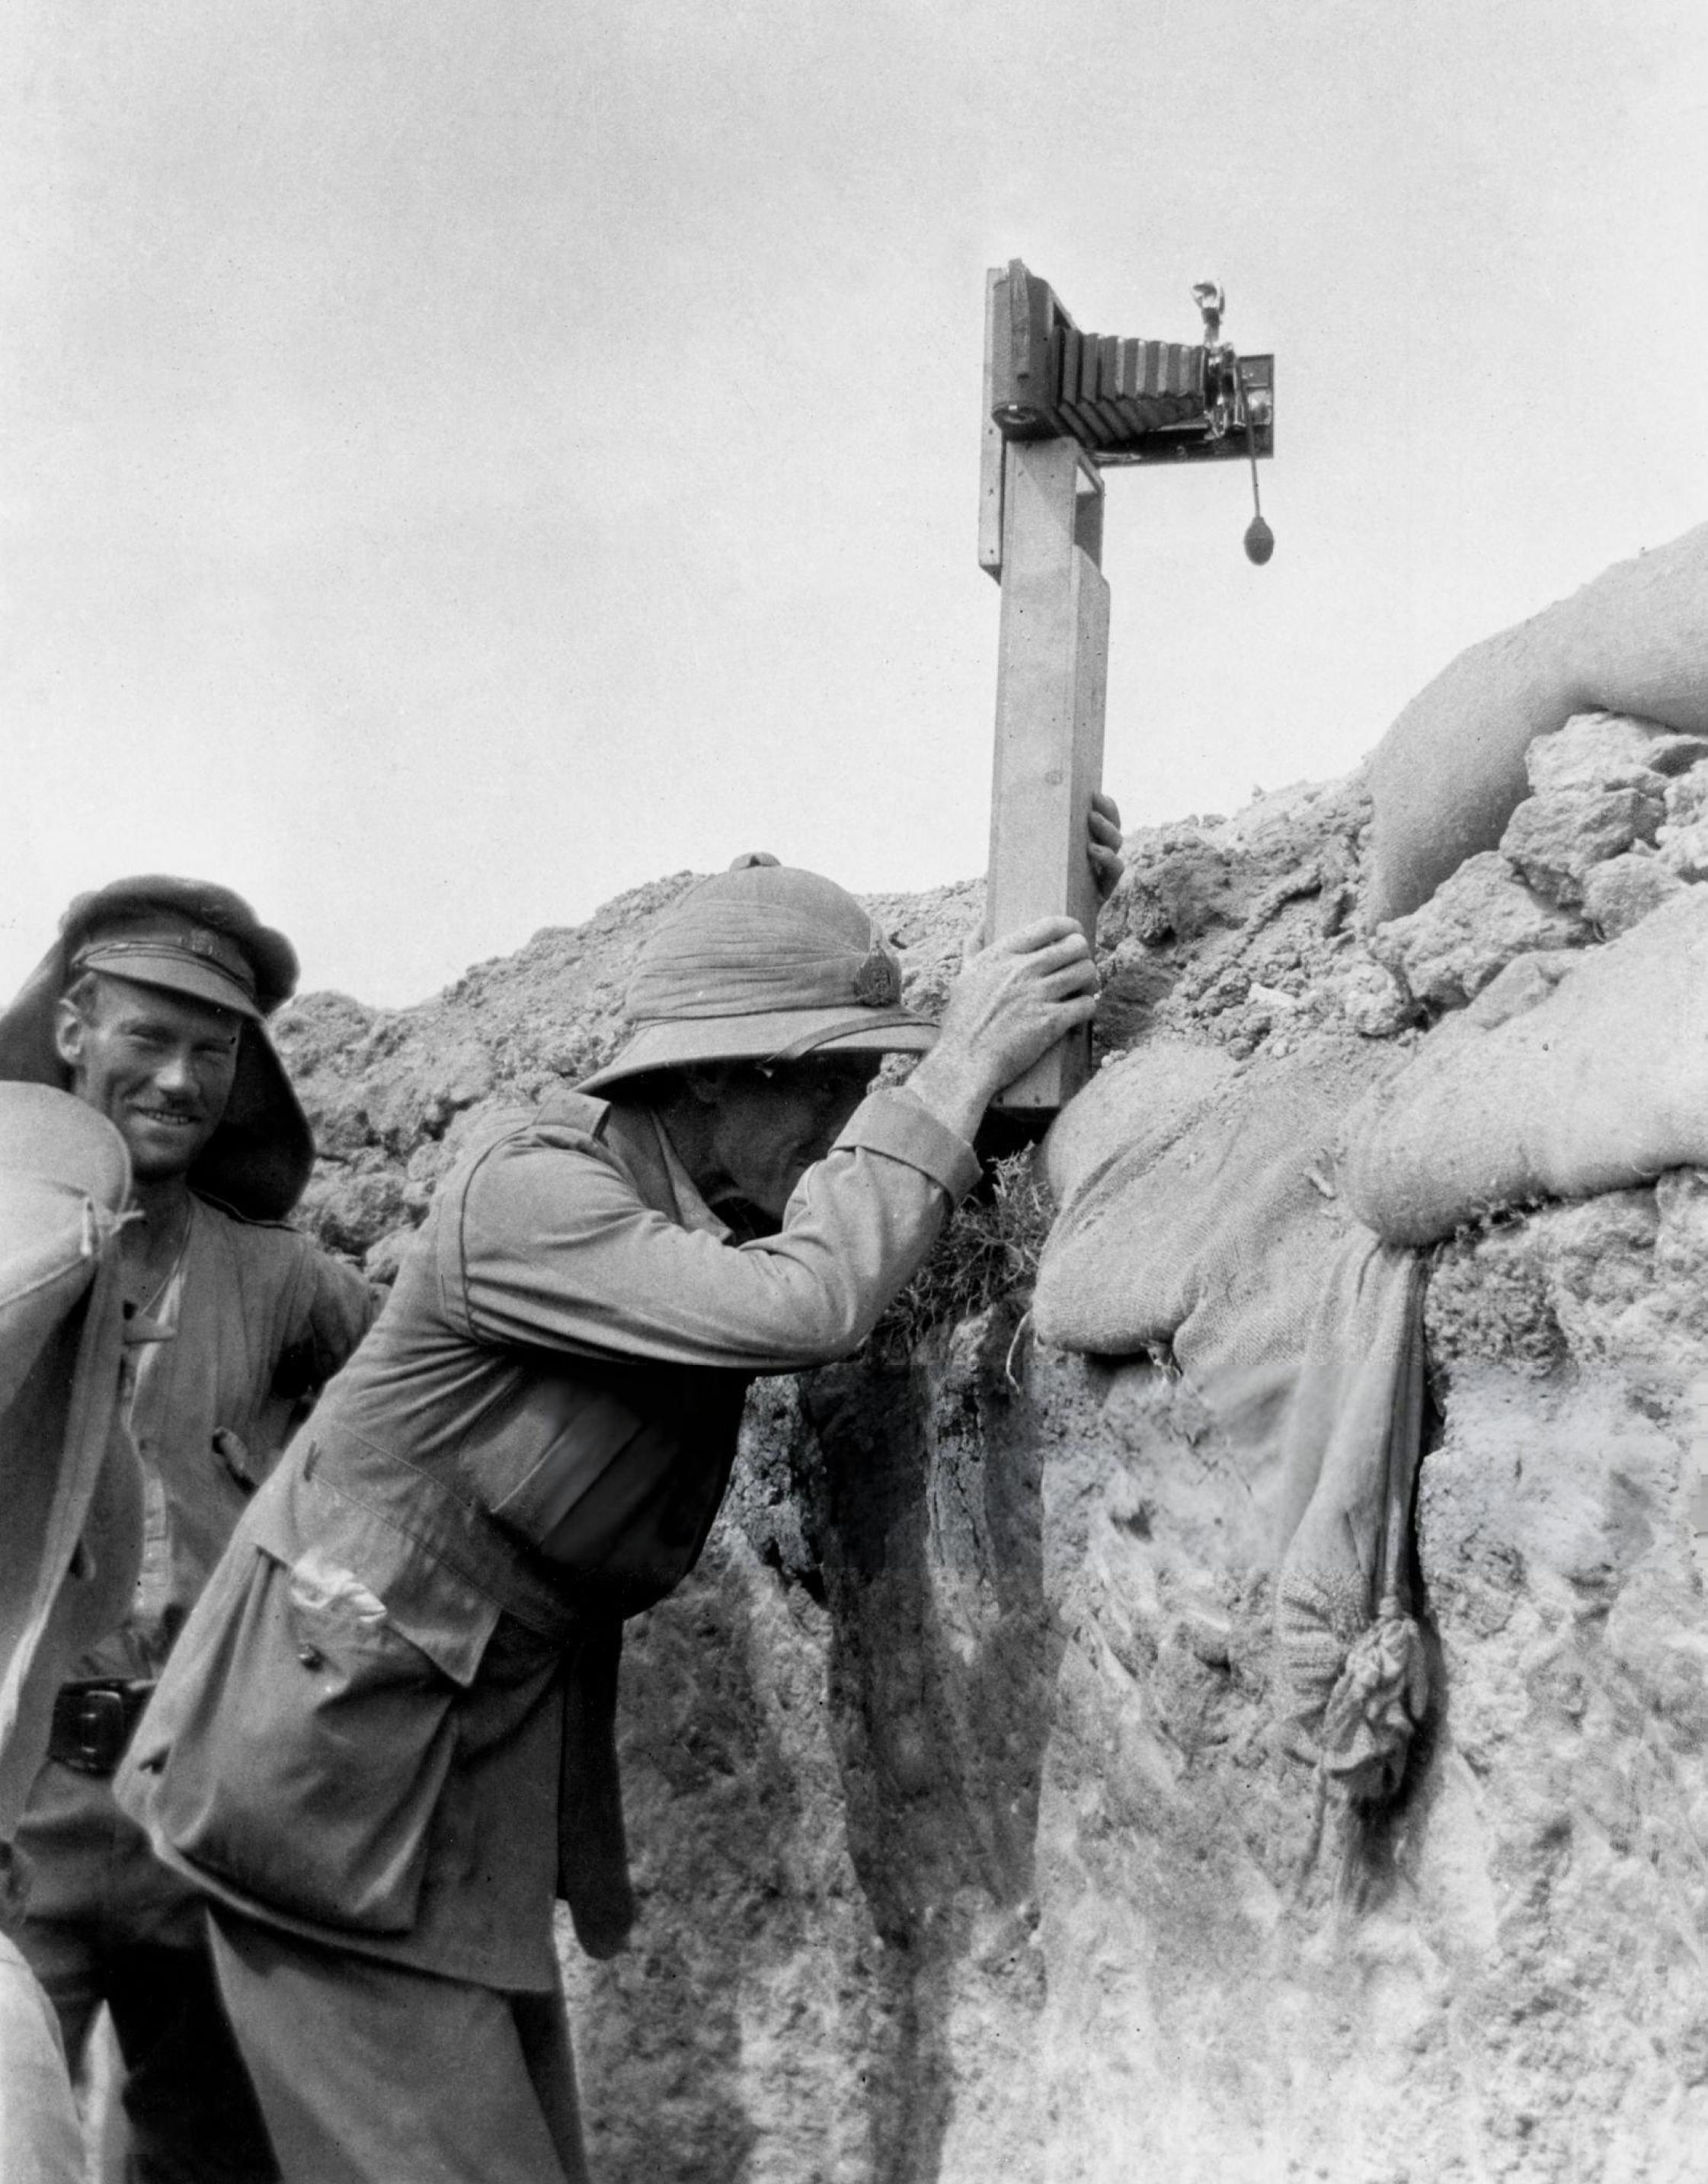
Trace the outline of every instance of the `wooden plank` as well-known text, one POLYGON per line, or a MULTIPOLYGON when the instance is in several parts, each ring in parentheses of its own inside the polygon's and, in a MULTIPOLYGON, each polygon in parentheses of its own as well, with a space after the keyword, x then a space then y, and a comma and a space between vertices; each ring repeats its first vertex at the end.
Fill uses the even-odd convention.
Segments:
POLYGON ((1018 259, 1011 260, 1002 276, 1003 304, 993 332, 988 409, 995 414, 1005 437, 1044 437, 1062 429, 1057 415, 1053 336, 1060 314, 1052 290, 1018 259))
POLYGON ((1025 271, 1018 260, 987 274, 987 288, 995 287, 998 315, 991 328, 990 354, 991 380, 986 406, 1007 419, 1012 430, 1013 415, 1024 408, 1027 392, 1022 379, 1026 361, 1024 285, 1025 271))
POLYGON ((1074 531, 1075 543, 1096 567, 1101 568, 1106 496, 1097 463, 1088 451, 1082 454, 1076 490, 1074 531))
POLYGON ((1011 262, 1009 275, 1016 337, 1016 374, 1023 398, 1047 417, 1052 401, 1048 371, 1052 320, 1052 293, 1047 282, 1031 275, 1019 259, 1011 262))
POLYGON ((994 419, 996 357, 999 331, 1006 331, 1007 314, 1007 274, 1002 268, 987 270, 978 545, 979 565, 1000 582, 1002 566, 1002 499, 1004 471, 1002 435, 994 419))
MULTIPOLYGON (((1091 800, 1102 779, 1109 588, 1082 541, 1094 528, 1080 503, 1087 493, 1101 499, 1102 483, 1072 439, 1007 445, 1004 503, 1005 528, 986 931, 995 935, 1046 916, 1070 914, 1094 937, 1098 905, 1086 848, 1091 800)), ((1063 1105, 1090 1073, 1089 1034, 1063 1041, 998 1097, 999 1107, 1035 1112, 1063 1105)))

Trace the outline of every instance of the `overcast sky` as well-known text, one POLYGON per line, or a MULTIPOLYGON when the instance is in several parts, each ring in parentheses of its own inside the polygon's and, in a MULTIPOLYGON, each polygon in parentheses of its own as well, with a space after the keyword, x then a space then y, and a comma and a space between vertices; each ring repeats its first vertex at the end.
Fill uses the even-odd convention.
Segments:
POLYGON ((1019 254, 1097 330, 1190 341, 1195 279, 1224 281, 1232 341, 1277 354, 1278 454, 1262 480, 1277 551, 1261 571, 1242 558, 1249 477, 1236 464, 1110 477, 1105 565, 1114 590, 1107 774, 1130 824, 1239 806, 1254 788, 1342 772, 1457 649, 1708 515, 1708 14, 1697 0, 1055 0, 1052 3, 570 0, 11 0, 0 123, 0 463, 3 463, 0 989, 20 981, 75 890, 159 868, 226 880, 297 940, 307 983, 402 1003, 645 878, 762 846, 865 888, 922 887, 985 862, 998 593, 974 560, 984 269, 1019 254))

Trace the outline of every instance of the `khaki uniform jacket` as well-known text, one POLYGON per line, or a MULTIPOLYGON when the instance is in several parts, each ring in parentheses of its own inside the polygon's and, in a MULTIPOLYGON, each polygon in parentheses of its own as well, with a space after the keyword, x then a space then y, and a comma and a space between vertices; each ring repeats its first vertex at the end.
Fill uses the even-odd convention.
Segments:
POLYGON ((377 1298, 361 1276, 289 1228, 243 1220, 193 1197, 176 1318, 166 1340, 144 1346, 129 1424, 148 1487, 142 1597, 120 1630, 87 1658, 80 1675, 146 1677, 159 1674, 172 1641, 212 1572, 246 1504, 274 1463, 311 1397, 347 1361, 372 1320, 377 1298))
POLYGON ((749 1376, 817 1364, 857 1347, 978 1173, 971 1149, 903 1089, 866 1100, 829 1155, 801 1179, 777 1236, 734 1246, 648 1117, 573 1095, 500 1125, 443 1184, 381 1318, 247 1513, 175 1652, 117 1786, 166 1860, 234 1908, 305 1937, 490 1986, 544 1991, 555 1984, 550 1910, 560 1887, 595 1952, 620 1945, 629 1916, 610 1736, 621 1619, 664 1596, 696 1561, 728 1481, 749 1376))
MULTIPOLYGON (((315 1391, 342 1366, 373 1318, 375 1295, 361 1277, 288 1227, 246 1221, 195 1198, 166 1339, 140 1340, 128 1424, 140 1465, 142 1571, 119 1624, 62 1672, 75 1678, 155 1678, 243 1511, 315 1391)), ((200 1931, 200 1901, 180 1878, 160 1870, 141 1834, 114 1809, 109 1780, 49 1760, 36 1781, 16 1837, 30 1868, 28 1909, 33 1919, 77 1923, 121 1920, 133 1936, 177 1943, 200 1931)))

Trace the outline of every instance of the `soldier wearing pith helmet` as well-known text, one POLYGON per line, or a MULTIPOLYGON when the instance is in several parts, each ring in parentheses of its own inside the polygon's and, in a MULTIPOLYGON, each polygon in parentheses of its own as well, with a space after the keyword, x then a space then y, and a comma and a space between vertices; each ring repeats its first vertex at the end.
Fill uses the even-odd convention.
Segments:
POLYGON ((153 1858, 143 1833, 114 1804, 110 1780, 177 1635, 237 1519, 310 1396, 354 1348, 372 1312, 366 1283, 281 1223, 302 1191, 313 1161, 312 1137, 264 1026, 297 983, 295 952, 237 894, 214 884, 153 874, 114 883, 72 903, 53 948, 0 1022, 0 1077, 58 1085, 104 1116, 125 1143, 133 1184, 120 1251, 136 1362, 128 1414, 145 1481, 143 1570, 126 1623, 77 1664, 54 1704, 50 1753, 18 1834, 31 1877, 21 1946, 53 2003, 74 2063, 103 2001, 109 2006, 123 2055, 135 2170, 143 2180, 251 2180, 276 2173, 263 2125, 217 1998, 199 1894, 153 1858))
POLYGON ((693 889, 657 922, 628 989, 628 1042, 582 1089, 495 1121, 441 1186, 374 1330, 251 1507, 186 1632, 120 1785, 165 1858, 209 1893, 221 1986, 291 2184, 424 2176, 535 2184, 585 2176, 550 1914, 561 1895, 591 1953, 620 1948, 632 1919, 611 1728, 622 1622, 667 1595, 696 1561, 728 1483, 749 1378, 817 1364, 854 1350, 918 1265, 979 1169, 971 1142, 990 1096, 1092 1011, 1097 975, 1078 926, 1052 919, 996 941, 961 973, 936 1028, 902 1006, 899 967, 882 933, 852 896, 814 874, 754 858, 693 889), (918 1056, 907 1085, 870 1087, 883 1055, 918 1056))

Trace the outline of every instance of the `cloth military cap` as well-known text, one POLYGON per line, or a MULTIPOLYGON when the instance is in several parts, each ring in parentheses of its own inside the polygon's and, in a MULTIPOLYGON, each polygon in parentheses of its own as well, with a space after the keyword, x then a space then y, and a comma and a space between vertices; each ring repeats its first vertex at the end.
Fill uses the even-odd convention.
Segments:
POLYGON ((69 1073, 59 1054, 55 1034, 59 1000, 85 971, 94 971, 229 1010, 243 1020, 236 1075, 222 1121, 189 1174, 192 1188, 248 1219, 282 1220, 300 1197, 312 1168, 315 1148, 309 1126, 262 1022, 294 992, 299 972, 295 952, 283 935, 263 925, 243 897, 213 883, 160 874, 121 880, 75 899, 61 921, 59 938, 0 1020, 0 1079, 69 1088, 69 1073))
POLYGON ((935 1025, 902 1006, 901 965, 875 922, 853 896, 826 878, 754 854, 693 889, 659 921, 644 944, 626 993, 623 1013, 635 1030, 613 1061, 583 1082, 582 1090, 594 1093, 657 1070, 723 1061, 785 1061, 818 1052, 834 1054, 923 1051, 935 1041, 935 1025))
POLYGON ((74 900, 61 926, 71 973, 93 968, 209 1002, 256 1021, 272 1013, 295 989, 299 969, 294 950, 282 934, 261 924, 246 901, 226 888, 160 875, 118 882, 74 900))

